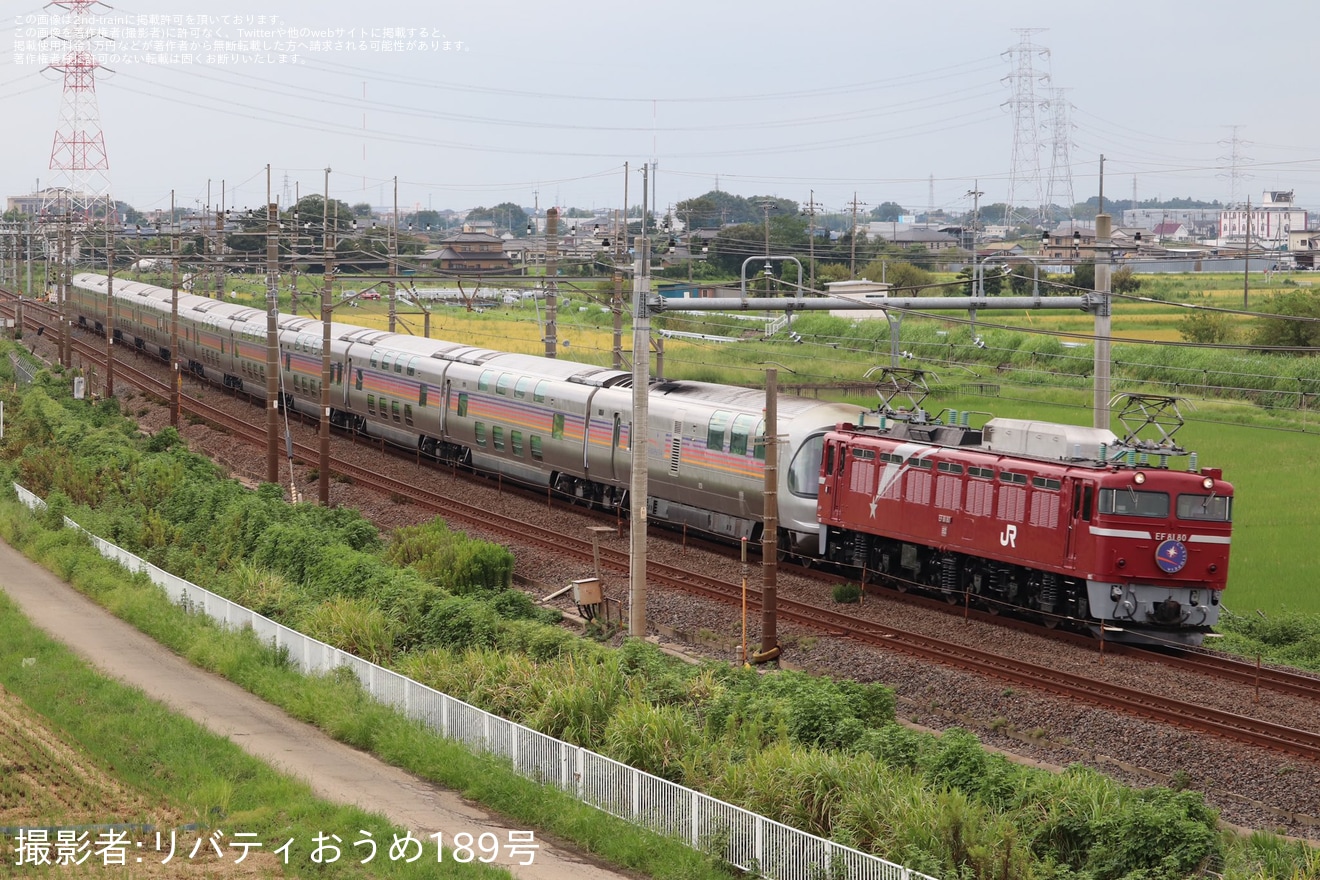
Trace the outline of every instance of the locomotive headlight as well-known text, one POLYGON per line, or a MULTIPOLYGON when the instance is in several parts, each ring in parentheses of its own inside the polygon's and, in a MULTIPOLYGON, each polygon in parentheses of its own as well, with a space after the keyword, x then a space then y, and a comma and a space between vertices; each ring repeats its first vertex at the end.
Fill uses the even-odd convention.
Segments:
POLYGON ((1204 479, 1202 484, 1205 489, 1209 490, 1213 488, 1214 482, 1212 478, 1208 477, 1204 479))
POLYGON ((1146 480, 1146 475, 1142 472, 1137 472, 1134 476, 1134 482, 1139 485, 1143 484, 1146 480))

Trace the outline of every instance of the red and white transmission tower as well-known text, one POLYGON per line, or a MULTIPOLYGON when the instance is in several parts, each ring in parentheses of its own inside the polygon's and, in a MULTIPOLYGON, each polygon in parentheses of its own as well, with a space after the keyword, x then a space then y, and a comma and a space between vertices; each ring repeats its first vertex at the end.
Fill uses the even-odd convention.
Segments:
POLYGON ((109 164, 100 119, 95 87, 96 70, 101 67, 91 49, 92 36, 88 20, 93 6, 102 5, 98 0, 53 0, 48 6, 59 7, 67 11, 67 25, 57 37, 68 44, 61 63, 49 65, 48 69, 63 74, 63 88, 60 118, 54 136, 49 167, 56 174, 52 186, 46 190, 43 212, 50 216, 65 214, 74 218, 88 218, 94 205, 103 204, 110 191, 109 164))

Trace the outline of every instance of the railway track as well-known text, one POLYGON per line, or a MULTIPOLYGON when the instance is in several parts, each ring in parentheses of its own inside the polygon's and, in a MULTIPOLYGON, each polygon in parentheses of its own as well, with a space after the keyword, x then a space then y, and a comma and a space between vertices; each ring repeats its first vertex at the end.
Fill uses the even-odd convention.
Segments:
MULTIPOLYGON (((1188 702, 1151 695, 1135 689, 1034 664, 864 620, 839 611, 780 597, 777 604, 779 620, 796 623, 829 635, 846 638, 1017 685, 1041 690, 1093 705, 1320 762, 1320 734, 1188 702)), ((623 573, 629 570, 628 553, 610 547, 593 548, 592 542, 454 499, 418 485, 380 475, 332 454, 331 470, 364 486, 505 537, 589 561, 597 551, 602 565, 623 573)), ((1320 678, 1245 663, 1208 652, 1179 655, 1145 655, 1162 663, 1247 684, 1254 683, 1292 695, 1320 700, 1320 678)), ((659 585, 727 604, 741 603, 742 586, 653 559, 648 561, 648 579, 659 585)), ((265 446, 265 431, 185 393, 181 405, 188 413, 254 445, 265 446)), ((118 359, 115 373, 148 394, 168 399, 167 383, 118 359)), ((75 336, 71 345, 85 359, 101 365, 105 350, 75 336)), ((309 444, 291 443, 294 459, 315 467, 320 451, 309 444)), ((52 326, 38 308, 25 310, 25 322, 52 326)), ((747 589, 748 607, 760 611, 761 590, 747 589)))

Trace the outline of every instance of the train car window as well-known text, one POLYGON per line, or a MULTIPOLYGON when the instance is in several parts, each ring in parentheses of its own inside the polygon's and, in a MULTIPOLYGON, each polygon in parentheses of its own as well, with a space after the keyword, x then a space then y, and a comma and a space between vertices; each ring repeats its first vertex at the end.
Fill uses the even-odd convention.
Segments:
POLYGON ((938 463, 937 470, 944 473, 957 474, 963 474, 964 470, 962 465, 954 462, 945 462, 943 461, 938 463))
POLYGON ((1100 489, 1098 512, 1104 514, 1160 518, 1168 518, 1170 506, 1168 494, 1163 492, 1139 491, 1129 488, 1122 489, 1100 489))
POLYGON ((463 418, 467 416, 468 404, 468 394, 465 392, 461 392, 458 397, 458 408, 457 413, 458 417, 463 418))
POLYGON ((913 466, 923 470, 933 470, 933 463, 930 459, 922 458, 920 459, 916 459, 912 461, 913 466))
POLYGON ((731 417, 729 412, 718 411, 712 414, 708 429, 707 450, 724 451, 725 436, 731 417))
POLYGON ((400 402, 394 399, 391 403, 391 416, 394 422, 399 422, 401 418, 400 409, 400 402))
POLYGON ((514 395, 516 399, 525 399, 527 396, 527 391, 532 385, 532 380, 528 377, 520 377, 516 383, 514 395))
POLYGON ((494 371, 485 371, 479 376, 478 387, 478 391, 489 391, 495 376, 494 371))
POLYGON ((513 455, 520 458, 523 456, 523 436, 521 431, 510 431, 510 442, 513 455))
POLYGON ((552 439, 559 440, 563 439, 564 433, 565 415, 556 412, 553 417, 552 426, 552 439))
POLYGON ((541 381, 536 386, 534 393, 534 402, 539 403, 544 403, 546 400, 546 394, 548 387, 548 381, 541 381))
POLYGON ((419 386, 419 390, 418 405, 422 407, 427 406, 428 390, 428 385, 422 382, 419 386))
POLYGON ((387 373, 391 368, 394 356, 392 353, 386 353, 381 356, 380 363, 381 369, 387 373))
POLYGON ((1027 477, 1025 474, 1009 472, 1000 472, 999 477, 1000 481, 1012 484, 1023 485, 1027 485, 1027 477))
POLYGON ((1058 479, 1038 477, 1032 477, 1032 483, 1033 487, 1052 491, 1059 491, 1061 488, 1061 483, 1058 479))
MULTIPOLYGON (((852 448, 852 454, 854 459, 868 461, 876 459, 876 453, 874 450, 858 448, 852 448)), ((883 455, 882 453, 882 460, 886 460, 883 455)))
POLYGON ((504 396, 508 396, 509 390, 513 383, 513 379, 512 375, 508 373, 500 374, 497 384, 497 393, 504 396))
MULTIPOLYGON (((790 464, 787 481, 790 492, 797 496, 807 498, 816 498, 819 492, 819 479, 824 451, 824 433, 811 436, 806 439, 795 454, 790 464)), ((844 456, 839 455, 839 464, 842 471, 844 456)))
POLYGON ((543 460, 542 438, 538 435, 532 434, 529 439, 530 441, 530 451, 533 459, 539 461, 543 460))
POLYGON ((405 404, 403 409, 404 415, 404 423, 410 426, 414 424, 413 409, 411 404, 405 404))
POLYGON ((974 477, 984 479, 994 479, 994 469, 972 466, 968 466, 967 471, 968 475, 974 477))
POLYGON ((492 438, 494 450, 503 451, 505 447, 504 436, 504 430, 502 426, 494 426, 492 429, 492 438))
POLYGON ((367 404, 368 414, 375 415, 375 394, 367 394, 367 404))
POLYGON ((484 422, 478 421, 474 423, 475 440, 478 446, 484 447, 486 444, 486 434, 484 422))
POLYGON ((406 372, 408 376, 414 376, 416 373, 416 367, 417 357, 412 357, 408 362, 406 372))
POLYGON ((363 388, 363 368, 357 368, 356 373, 355 390, 361 391, 363 388))
POLYGON ((617 449, 620 445, 621 435, 621 420, 620 415, 616 413, 613 418, 612 435, 612 446, 617 449))
POLYGON ((373 350, 371 354, 369 365, 373 368, 376 368, 378 365, 377 353, 373 350))
POLYGON ((396 373, 402 373, 404 364, 403 355, 396 355, 396 359, 393 366, 396 373))
POLYGON ((765 461, 766 457, 767 444, 772 441, 766 437, 765 423, 762 419, 757 425, 755 431, 754 456, 757 461, 765 461))
POLYGON ((749 447, 749 440, 755 421, 755 417, 748 415, 739 415, 734 419, 731 431, 729 450, 730 454, 746 455, 749 447))
POLYGON ((1177 498, 1176 512, 1179 519, 1227 522, 1231 522, 1231 498, 1217 495, 1179 494, 1177 498))

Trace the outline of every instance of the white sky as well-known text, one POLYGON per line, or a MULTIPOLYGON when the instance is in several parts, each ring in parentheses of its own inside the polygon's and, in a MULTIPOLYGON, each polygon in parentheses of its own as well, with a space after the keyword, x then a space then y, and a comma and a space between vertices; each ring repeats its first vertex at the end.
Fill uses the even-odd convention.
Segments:
MULTIPOLYGON (((669 0, 663 3, 437 2, 312 0, 117 0, 107 29, 145 26, 149 15, 232 16, 223 36, 239 39, 237 16, 279 16, 273 27, 339 31, 370 41, 389 27, 452 42, 449 51, 312 50, 313 36, 301 37, 297 63, 201 63, 143 64, 148 50, 121 31, 96 88, 114 195, 144 210, 168 207, 171 188, 182 205, 220 204, 241 208, 265 203, 267 163, 282 204, 284 188, 321 193, 328 166, 332 197, 386 207, 397 175, 401 208, 463 208, 509 201, 540 206, 618 207, 623 201, 624 161, 632 162, 629 201, 640 202, 640 163, 658 159, 657 198, 661 207, 715 188, 743 195, 771 194, 841 210, 855 192, 869 208, 891 200, 910 208, 970 209, 968 191, 979 185, 983 205, 1008 197, 1014 131, 1007 50, 1020 43, 1016 28, 1043 28, 1030 39, 1050 53, 1033 61, 1042 98, 1051 86, 1069 89, 1073 191, 1078 201, 1097 193, 1099 154, 1106 155, 1106 197, 1162 197, 1231 198, 1232 126, 1241 126, 1239 199, 1270 189, 1294 189, 1299 205, 1320 212, 1320 118, 1308 98, 1316 16, 1313 0, 1202 1, 1112 0, 1101 4, 1008 0, 786 2, 782 0, 669 0)), ((48 164, 61 104, 62 78, 22 55, 63 51, 28 31, 46 9, 28 0, 7 0, 0 22, 0 109, 8 129, 0 139, 0 188, 13 195, 57 181, 48 164)), ((1041 129, 1043 178, 1052 164, 1052 131, 1041 129)))

